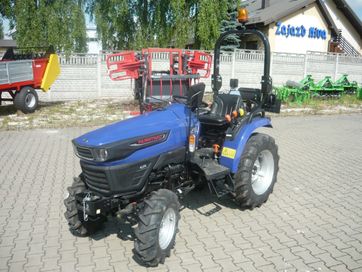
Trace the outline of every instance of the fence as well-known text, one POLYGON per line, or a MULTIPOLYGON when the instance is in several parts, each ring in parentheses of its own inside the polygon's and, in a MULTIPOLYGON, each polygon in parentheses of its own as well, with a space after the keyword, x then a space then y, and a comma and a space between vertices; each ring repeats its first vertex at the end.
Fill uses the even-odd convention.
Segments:
MULTIPOLYGON (((90 99, 100 97, 104 98, 109 97, 115 97, 125 100, 132 98, 134 82, 132 80, 118 81, 113 81, 109 79, 107 72, 105 61, 106 53, 102 53, 94 55, 89 54, 66 56, 60 55, 61 74, 57 80, 53 85, 50 92, 40 94, 40 99, 47 101, 78 99, 90 99)), ((311 74, 316 81, 321 80, 324 76, 329 75, 335 80, 344 74, 348 74, 351 81, 353 80, 362 85, 362 57, 354 57, 337 54, 333 54, 314 52, 309 52, 306 54, 272 53, 271 62, 271 74, 274 86, 281 86, 288 80, 300 81, 306 74, 311 74)), ((223 89, 228 87, 230 78, 239 78, 239 86, 248 87, 260 87, 260 77, 263 67, 264 54, 260 51, 252 51, 238 50, 232 53, 225 53, 221 54, 220 70, 223 80, 223 89)), ((153 59, 159 67, 167 67, 168 56, 160 54, 153 59)), ((206 78, 206 90, 211 92, 211 80, 206 78)))

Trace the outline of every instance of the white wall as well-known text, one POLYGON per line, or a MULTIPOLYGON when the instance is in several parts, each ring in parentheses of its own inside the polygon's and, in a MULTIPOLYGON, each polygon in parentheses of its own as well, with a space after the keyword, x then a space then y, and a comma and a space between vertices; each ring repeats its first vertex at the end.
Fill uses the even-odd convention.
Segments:
POLYGON ((292 36, 287 37, 283 35, 276 35, 278 28, 275 23, 270 24, 268 33, 269 39, 271 46, 271 50, 275 52, 300 53, 303 54, 309 51, 328 52, 328 43, 331 37, 330 31, 320 11, 316 4, 313 4, 308 7, 300 10, 286 17, 279 20, 284 26, 288 27, 288 25, 295 27, 299 27, 304 26, 306 33, 304 37, 300 37, 292 36), (318 38, 309 38, 309 30, 311 27, 315 28, 315 27, 326 32, 326 39, 318 38))
MULTIPOLYGON (((48 93, 39 92, 40 99, 44 101, 70 100, 81 99, 89 99, 109 97, 115 97, 121 100, 128 100, 132 99, 134 82, 132 80, 116 81, 110 80, 104 60, 106 55, 101 54, 99 55, 93 55, 71 56, 67 58, 64 56, 60 56, 61 66, 61 74, 55 82, 48 93)), ((293 54, 289 53, 278 53, 274 52, 272 55, 271 72, 274 86, 281 86, 288 80, 299 81, 308 74, 312 75, 316 82, 322 79, 326 76, 331 76, 334 81, 345 73, 349 74, 349 81, 357 81, 362 87, 362 57, 352 57, 341 55, 321 53, 293 54)), ((233 77, 239 79, 239 86, 245 87, 260 88, 261 75, 263 71, 263 64, 264 54, 260 51, 237 51, 234 56, 229 54, 222 54, 220 64, 220 72, 223 78, 223 84, 222 89, 227 89, 229 86, 229 80, 233 77)), ((169 60, 162 56, 154 65, 166 69, 169 65, 169 60)), ((206 84, 206 91, 211 92, 211 79, 202 79, 206 84)))

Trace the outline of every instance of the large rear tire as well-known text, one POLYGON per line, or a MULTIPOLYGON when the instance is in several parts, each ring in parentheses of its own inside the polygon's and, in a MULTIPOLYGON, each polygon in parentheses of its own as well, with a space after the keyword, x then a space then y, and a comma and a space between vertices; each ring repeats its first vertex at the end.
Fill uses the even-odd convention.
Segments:
POLYGON ((178 222, 180 217, 179 212, 180 206, 177 195, 169 190, 161 189, 151 193, 150 197, 144 201, 144 207, 140 212, 138 216, 139 219, 137 228, 135 230, 136 240, 135 238, 134 248, 135 258, 146 266, 156 267, 160 263, 164 263, 165 258, 170 256, 170 252, 175 243, 175 238, 178 228, 178 222))
POLYGON ((85 183, 83 181, 81 177, 75 177, 72 186, 67 188, 69 194, 64 201, 65 207, 66 207, 66 211, 64 215, 68 223, 70 232, 74 235, 80 237, 85 237, 90 235, 98 231, 102 226, 106 218, 103 216, 95 217, 97 218, 88 217, 88 221, 84 221, 84 219, 82 211, 79 211, 77 207, 77 202, 75 196, 80 193, 84 192, 86 189, 85 183))
POLYGON ((246 145, 240 160, 239 168, 234 178, 235 182, 235 200, 242 208, 251 209, 261 206, 264 202, 266 202, 269 196, 272 192, 277 179, 278 165, 279 163, 278 148, 273 138, 264 134, 259 133, 251 136, 246 145))
POLYGON ((36 92, 33 88, 29 86, 26 86, 21 88, 20 92, 16 93, 14 100, 14 104, 16 108, 26 114, 29 113, 33 113, 36 109, 38 106, 38 96, 36 92))

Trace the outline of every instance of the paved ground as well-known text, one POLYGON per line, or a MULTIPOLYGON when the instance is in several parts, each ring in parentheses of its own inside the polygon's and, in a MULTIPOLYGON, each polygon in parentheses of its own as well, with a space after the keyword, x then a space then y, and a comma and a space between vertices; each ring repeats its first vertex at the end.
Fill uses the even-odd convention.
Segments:
MULTIPOLYGON (((280 150, 280 171, 274 192, 267 203, 260 208, 252 211, 241 211, 230 201, 218 201, 206 191, 191 193, 185 202, 186 207, 181 213, 180 230, 175 248, 165 264, 148 271, 296 271, 362 271, 362 115, 340 115, 336 116, 296 117, 274 118, 274 129, 270 131, 276 139, 280 150), (209 210, 217 211, 211 215, 206 215, 209 210)), ((73 176, 79 173, 78 161, 73 154, 70 140, 88 129, 73 129, 0 132, 0 271, 145 271, 132 258, 133 241, 127 239, 129 228, 112 220, 108 222, 104 231, 91 238, 75 238, 70 235, 64 218, 63 195, 73 176)))

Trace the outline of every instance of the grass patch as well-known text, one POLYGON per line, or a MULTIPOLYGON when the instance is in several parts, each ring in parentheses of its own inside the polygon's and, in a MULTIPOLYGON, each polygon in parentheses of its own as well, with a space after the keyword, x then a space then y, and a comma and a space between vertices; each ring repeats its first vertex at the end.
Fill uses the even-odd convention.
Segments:
MULTIPOLYGON (((90 100, 59 102, 42 102, 37 110, 31 114, 24 114, 16 110, 13 105, 4 105, 0 107, 0 130, 18 130, 40 128, 86 127, 103 125, 124 119, 132 111, 139 111, 139 107, 137 101, 124 101, 122 102, 117 99, 95 99, 90 100)), ((358 100, 355 96, 346 95, 336 99, 313 99, 300 104, 296 103, 285 103, 281 109, 286 110, 280 115, 325 114, 331 114, 347 112, 353 110, 356 112, 361 112, 362 106, 362 100, 358 100)), ((204 99, 205 102, 212 103, 212 94, 206 93, 204 99)))
POLYGON ((284 104, 283 105, 287 108, 311 108, 317 110, 327 109, 339 106, 349 107, 353 108, 362 106, 362 100, 360 100, 354 95, 343 95, 339 98, 313 98, 302 103, 292 102, 288 102, 284 104))
POLYGON ((61 102, 44 102, 40 103, 39 107, 33 114, 24 114, 16 110, 13 105, 5 105, 0 107, 0 129, 5 130, 43 128, 82 127, 96 126, 103 125, 123 119, 125 116, 124 110, 132 110, 133 104, 131 103, 121 102, 116 99, 98 99, 94 100, 71 101, 61 102))

